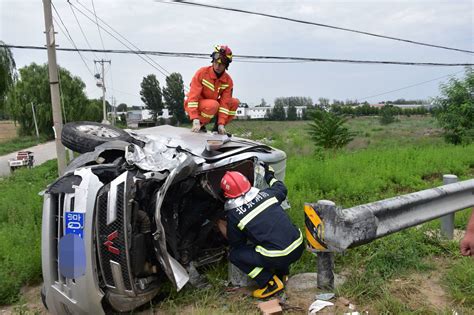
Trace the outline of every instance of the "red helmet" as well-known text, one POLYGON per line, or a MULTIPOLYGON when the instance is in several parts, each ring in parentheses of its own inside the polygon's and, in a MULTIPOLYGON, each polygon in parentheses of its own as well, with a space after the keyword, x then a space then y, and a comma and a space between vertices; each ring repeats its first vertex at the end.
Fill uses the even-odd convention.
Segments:
POLYGON ((232 61, 232 51, 228 46, 224 45, 216 45, 212 54, 211 55, 213 63, 216 59, 219 63, 223 63, 227 69, 229 65, 232 61))
POLYGON ((242 173, 235 171, 227 171, 223 177, 220 186, 223 191, 226 198, 236 198, 243 195, 251 189, 251 185, 248 179, 242 173))

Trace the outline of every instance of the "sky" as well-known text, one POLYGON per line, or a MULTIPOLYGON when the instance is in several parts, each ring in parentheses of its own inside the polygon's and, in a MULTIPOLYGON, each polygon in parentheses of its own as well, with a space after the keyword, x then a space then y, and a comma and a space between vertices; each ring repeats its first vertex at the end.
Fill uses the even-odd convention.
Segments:
MULTIPOLYGON (((235 55, 290 56, 321 58, 456 63, 474 63, 474 54, 428 47, 314 26, 246 14, 150 0, 69 0, 79 9, 86 13, 84 7, 93 11, 126 39, 142 50, 180 52, 211 53, 215 44, 225 44, 230 46, 235 55)), ((260 104, 262 98, 271 105, 276 97, 301 96, 310 97, 316 102, 320 97, 342 100, 350 99, 375 103, 386 100, 407 99, 428 99, 439 95, 439 85, 452 77, 463 77, 464 67, 442 67, 305 62, 295 63, 252 63, 235 60, 228 70, 234 82, 234 96, 251 106, 260 104)), ((199 0, 198 2, 281 16, 466 50, 474 50, 474 0, 399 0, 395 1, 383 0, 357 1, 353 0, 287 1, 258 0, 254 1, 221 1, 199 0)), ((152 56, 154 68, 136 55, 82 53, 85 63, 77 52, 63 52, 57 51, 58 64, 83 80, 86 85, 86 93, 89 98, 101 98, 102 92, 92 74, 99 71, 93 60, 103 59, 111 60, 111 66, 107 65, 105 79, 108 100, 115 96, 116 104, 143 105, 139 96, 141 80, 148 74, 156 74, 161 86, 165 85, 165 77, 157 68, 166 73, 180 72, 187 87, 194 73, 201 67, 210 65, 210 59, 199 59, 152 56)), ((0 0, 0 39, 7 44, 45 46, 43 3, 39 0, 0 0)), ((77 47, 99 49, 128 49, 101 29, 100 35, 97 25, 64 0, 57 0, 52 2, 77 47), (82 34, 80 27, 84 31, 87 41, 82 34)), ((47 51, 11 49, 18 68, 34 63, 47 63, 47 51)), ((59 47, 73 48, 57 15, 53 10, 55 18, 56 42, 59 47)))

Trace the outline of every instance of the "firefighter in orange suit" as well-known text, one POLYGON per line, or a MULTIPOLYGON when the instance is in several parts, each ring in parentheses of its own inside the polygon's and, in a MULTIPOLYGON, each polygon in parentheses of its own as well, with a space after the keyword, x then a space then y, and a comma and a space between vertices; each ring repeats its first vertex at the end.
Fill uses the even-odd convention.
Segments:
POLYGON ((203 67, 198 70, 192 79, 189 92, 184 103, 185 110, 189 116, 193 124, 191 129, 193 132, 206 131, 205 125, 210 122, 213 117, 217 115, 217 122, 213 131, 218 131, 219 134, 226 134, 225 126, 235 117, 236 111, 239 104, 239 100, 232 97, 233 82, 229 74, 225 71, 229 66, 232 61, 232 51, 228 46, 222 45, 216 45, 214 51, 211 55, 212 59, 212 66, 203 67))

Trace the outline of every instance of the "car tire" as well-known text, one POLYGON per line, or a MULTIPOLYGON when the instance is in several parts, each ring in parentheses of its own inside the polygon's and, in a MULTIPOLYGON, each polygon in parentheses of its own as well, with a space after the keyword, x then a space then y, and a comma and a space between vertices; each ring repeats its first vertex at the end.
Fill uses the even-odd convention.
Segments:
POLYGON ((76 152, 83 153, 94 151, 95 147, 106 142, 114 140, 119 140, 128 142, 132 142, 132 137, 127 133, 121 129, 109 125, 93 122, 81 121, 83 122, 71 122, 64 125, 61 135, 63 145, 76 152))

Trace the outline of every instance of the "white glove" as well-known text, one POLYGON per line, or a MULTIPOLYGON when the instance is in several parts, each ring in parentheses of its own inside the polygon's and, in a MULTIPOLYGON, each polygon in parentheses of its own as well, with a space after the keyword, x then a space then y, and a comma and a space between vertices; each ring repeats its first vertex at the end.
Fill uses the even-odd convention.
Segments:
POLYGON ((226 133, 226 131, 224 125, 218 125, 218 134, 223 135, 227 134, 226 133))
POLYGON ((196 132, 196 133, 200 131, 201 125, 199 119, 194 119, 193 122, 191 130, 192 132, 196 132))

